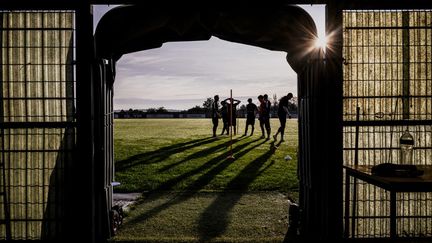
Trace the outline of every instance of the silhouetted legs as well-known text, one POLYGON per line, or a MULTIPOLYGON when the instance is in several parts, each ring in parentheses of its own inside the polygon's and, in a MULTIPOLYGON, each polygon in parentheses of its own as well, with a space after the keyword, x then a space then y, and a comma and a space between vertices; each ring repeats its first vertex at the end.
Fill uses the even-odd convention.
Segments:
POLYGON ((277 137, 277 136, 280 132, 281 136, 281 142, 284 141, 284 134, 286 123, 286 114, 279 114, 280 127, 279 128, 277 132, 273 137, 276 141, 277 137))
POLYGON ((265 134, 264 127, 265 122, 263 118, 262 118, 258 121, 260 121, 260 126, 262 134, 261 138, 265 138, 265 134))
POLYGON ((223 135, 225 132, 226 131, 227 136, 229 133, 228 126, 228 122, 226 118, 223 118, 223 127, 221 135, 223 135))
POLYGON ((251 133, 250 135, 252 136, 254 132, 255 116, 249 115, 247 117, 245 129, 245 134, 244 134, 246 137, 247 133, 249 124, 250 125, 251 125, 252 128, 251 133))
POLYGON ((218 120, 220 120, 216 117, 217 118, 212 118, 213 128, 213 137, 216 137, 216 132, 218 125, 218 120))
POLYGON ((237 131, 237 118, 234 114, 232 120, 233 131, 234 133, 232 134, 236 135, 237 131))
MULTIPOLYGON (((265 118, 264 120, 264 124, 267 132, 267 139, 270 139, 271 129, 270 124, 270 120, 269 118, 265 118)), ((264 133, 263 134, 264 136, 264 133)))
POLYGON ((252 136, 254 132, 254 124, 247 124, 245 127, 245 135, 244 133, 245 137, 247 134, 249 125, 251 125, 251 132, 250 136, 252 136))

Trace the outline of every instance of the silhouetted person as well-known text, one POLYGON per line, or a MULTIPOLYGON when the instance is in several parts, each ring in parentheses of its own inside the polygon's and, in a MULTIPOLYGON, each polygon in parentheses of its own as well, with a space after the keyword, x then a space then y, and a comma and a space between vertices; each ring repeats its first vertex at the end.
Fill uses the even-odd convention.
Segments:
POLYGON ((216 95, 214 96, 214 100, 211 107, 211 112, 213 127, 213 137, 216 137, 216 131, 218 126, 219 116, 220 116, 219 111, 219 97, 220 96, 216 95))
POLYGON ((236 124, 237 112, 237 105, 240 104, 241 101, 234 99, 232 99, 232 105, 231 104, 231 99, 229 98, 228 98, 223 101, 227 102, 228 112, 228 128, 229 126, 230 122, 233 127, 234 133, 235 136, 236 134, 236 124), (226 101, 230 101, 229 103, 226 101), (232 111, 231 113, 231 109, 232 107, 232 111), (232 114, 232 118, 231 120, 231 116, 232 114))
POLYGON ((259 114, 259 118, 260 126, 262 134, 261 138, 265 138, 265 133, 264 129, 266 112, 264 99, 262 95, 260 95, 259 94, 258 99, 260 103, 258 109, 259 114))
POLYGON ((254 128, 256 115, 256 112, 258 112, 258 110, 257 106, 253 103, 251 98, 249 98, 248 101, 248 103, 246 107, 247 114, 245 130, 245 137, 247 134, 249 124, 252 128, 251 130, 251 134, 250 135, 252 136, 254 132, 254 128))
POLYGON ((230 134, 229 133, 228 128, 229 124, 228 117, 228 105, 226 101, 224 100, 225 101, 221 101, 221 114, 223 125, 223 127, 221 135, 223 135, 225 132, 226 130, 226 135, 230 134))
POLYGON ((281 142, 284 141, 284 134, 286 122, 286 116, 288 115, 290 119, 290 113, 288 108, 289 102, 293 97, 293 95, 292 93, 288 93, 287 96, 284 96, 280 99, 279 104, 278 111, 278 115, 280 123, 280 126, 277 132, 273 137, 276 141, 277 140, 277 136, 280 132, 281 136, 281 142))
POLYGON ((259 111, 259 117, 262 134, 261 138, 265 138, 265 137, 264 126, 267 132, 267 139, 271 138, 270 137, 271 130, 270 123, 270 110, 271 104, 269 100, 268 102, 268 96, 265 94, 264 96, 260 95, 258 98, 260 102, 259 111))

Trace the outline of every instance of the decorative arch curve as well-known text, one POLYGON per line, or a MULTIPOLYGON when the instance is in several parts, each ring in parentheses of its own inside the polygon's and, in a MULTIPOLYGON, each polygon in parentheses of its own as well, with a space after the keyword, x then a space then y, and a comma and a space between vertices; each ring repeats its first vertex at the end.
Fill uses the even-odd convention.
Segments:
MULTIPOLYGON (((287 53, 287 60, 292 69, 299 74, 299 95, 302 99, 300 108, 301 116, 299 120, 304 129, 310 122, 310 108, 318 103, 312 98, 305 97, 306 91, 311 89, 311 83, 302 79, 312 80, 314 84, 327 85, 326 80, 315 81, 323 75, 314 76, 313 81, 306 73, 310 73, 311 66, 309 61, 320 54, 320 50, 315 48, 315 41, 317 37, 317 31, 313 20, 308 13, 298 6, 274 2, 266 4, 251 4, 246 6, 234 5, 226 5, 215 7, 187 8, 191 6, 178 5, 165 7, 161 6, 131 5, 114 8, 104 15, 98 24, 94 38, 96 54, 96 69, 94 73, 95 99, 100 102, 95 105, 95 124, 99 124, 96 128, 95 136, 97 147, 95 153, 95 159, 100 167, 95 169, 104 180, 104 190, 99 192, 106 201, 97 204, 106 206, 106 208, 98 208, 101 218, 108 218, 107 214, 111 208, 113 170, 112 141, 113 108, 112 104, 113 92, 112 84, 115 77, 115 63, 125 54, 160 47, 166 42, 208 40, 213 36, 228 41, 250 45, 276 51, 283 51, 287 53), (106 59, 108 64, 101 60, 106 59)), ((313 148, 300 148, 300 152, 311 153, 322 147, 314 143, 313 148)), ((312 133, 307 133, 299 133, 303 143, 307 145, 312 133)), ((306 196, 302 196, 303 201, 314 196, 315 190, 311 192, 303 189, 306 196)), ((101 223, 106 236, 111 234, 107 221, 101 223)), ((300 168, 308 161, 309 157, 304 156, 299 160, 300 168)), ((321 212, 314 212, 306 218, 321 217, 321 212)), ((315 205, 306 204, 305 211, 311 211, 315 205)), ((324 109, 317 108, 314 114, 324 109)), ((316 229, 315 225, 311 225, 310 229, 316 229)), ((317 91, 321 88, 313 86, 317 91)), ((328 104, 323 101, 319 104, 328 104)))
POLYGON ((314 50, 314 44, 317 34, 316 27, 312 18, 307 12, 298 6, 283 4, 277 5, 273 4, 268 6, 236 7, 226 8, 214 10, 205 8, 199 9, 171 8, 165 9, 160 7, 156 8, 133 5, 114 8, 104 15, 97 27, 95 35, 96 53, 97 57, 116 61, 124 54, 148 49, 161 47, 163 43, 174 41, 187 41, 208 40, 212 36, 225 40, 260 47, 271 50, 287 52, 287 61, 296 72, 300 71, 314 50))

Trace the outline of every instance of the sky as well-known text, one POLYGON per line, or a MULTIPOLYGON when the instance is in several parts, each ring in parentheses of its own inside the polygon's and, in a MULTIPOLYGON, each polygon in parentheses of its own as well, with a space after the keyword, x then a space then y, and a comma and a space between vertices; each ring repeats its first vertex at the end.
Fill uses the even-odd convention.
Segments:
MULTIPOLYGON (((257 103, 257 95, 267 93, 271 98, 275 94, 279 98, 291 91, 296 97, 297 91, 297 75, 286 62, 286 53, 226 41, 213 37, 207 41, 179 42, 164 43, 162 47, 124 55, 117 63, 117 74, 114 85, 114 109, 144 109, 162 107, 169 109, 182 110, 191 108, 197 105, 201 106, 205 99, 218 94, 222 99, 228 97, 232 88, 234 98, 240 99, 244 105, 249 97, 257 103)), ((325 15, 324 5, 300 5, 313 17, 319 32, 324 33, 325 15)), ((105 13, 115 6, 111 5, 96 5, 94 9, 94 27, 105 13)))

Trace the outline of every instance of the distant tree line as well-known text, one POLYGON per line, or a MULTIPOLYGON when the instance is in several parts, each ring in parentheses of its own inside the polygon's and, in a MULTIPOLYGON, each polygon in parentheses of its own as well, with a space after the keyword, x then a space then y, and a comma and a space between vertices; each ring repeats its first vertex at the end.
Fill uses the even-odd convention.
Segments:
MULTIPOLYGON (((168 111, 165 107, 160 107, 158 108, 149 108, 146 110, 131 109, 127 110, 121 110, 119 113, 119 117, 125 117, 126 114, 129 117, 142 117, 143 114, 164 114, 173 113, 168 111)), ((211 108, 213 102, 213 98, 209 97, 204 101, 202 106, 197 105, 189 109, 176 112, 182 114, 205 114, 207 118, 210 116, 211 108)), ((277 117, 277 113, 279 104, 279 101, 275 93, 271 102, 272 104, 271 109, 271 113, 272 117, 277 117)), ((297 97, 294 97, 289 104, 289 111, 293 114, 297 114, 298 105, 297 104, 297 97)), ((239 117, 246 117, 246 104, 242 104, 237 111, 239 117)))
POLYGON ((151 108, 147 109, 147 111, 146 112, 150 114, 159 114, 168 113, 168 110, 163 107, 158 107, 160 108, 151 108))

